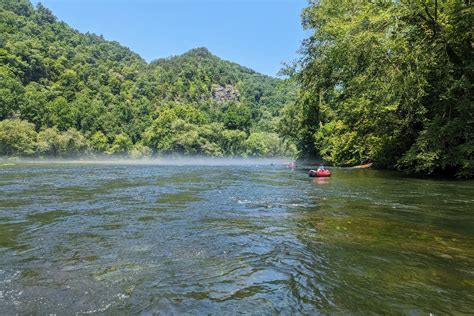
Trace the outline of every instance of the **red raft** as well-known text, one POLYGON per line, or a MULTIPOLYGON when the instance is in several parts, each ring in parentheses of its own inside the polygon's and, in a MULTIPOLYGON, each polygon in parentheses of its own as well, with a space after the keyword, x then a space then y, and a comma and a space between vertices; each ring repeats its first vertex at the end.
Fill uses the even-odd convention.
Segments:
POLYGON ((331 176, 331 172, 329 170, 325 169, 319 169, 315 170, 310 170, 308 173, 309 176, 312 177, 329 177, 331 176))

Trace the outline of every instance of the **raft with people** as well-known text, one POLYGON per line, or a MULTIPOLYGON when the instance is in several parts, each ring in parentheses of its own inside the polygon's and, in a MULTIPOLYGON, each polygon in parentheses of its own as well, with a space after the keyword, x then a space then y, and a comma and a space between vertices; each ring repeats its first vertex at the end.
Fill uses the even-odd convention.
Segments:
POLYGON ((313 169, 308 172, 308 175, 311 177, 330 177, 331 175, 331 174, 330 170, 324 168, 324 166, 321 166, 316 170, 313 169))

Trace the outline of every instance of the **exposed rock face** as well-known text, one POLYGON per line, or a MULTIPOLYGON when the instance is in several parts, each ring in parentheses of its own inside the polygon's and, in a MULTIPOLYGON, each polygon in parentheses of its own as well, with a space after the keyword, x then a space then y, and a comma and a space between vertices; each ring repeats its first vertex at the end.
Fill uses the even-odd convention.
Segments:
POLYGON ((223 86, 214 84, 212 87, 212 99, 219 102, 234 101, 240 102, 240 94, 236 88, 232 85, 227 85, 223 86))

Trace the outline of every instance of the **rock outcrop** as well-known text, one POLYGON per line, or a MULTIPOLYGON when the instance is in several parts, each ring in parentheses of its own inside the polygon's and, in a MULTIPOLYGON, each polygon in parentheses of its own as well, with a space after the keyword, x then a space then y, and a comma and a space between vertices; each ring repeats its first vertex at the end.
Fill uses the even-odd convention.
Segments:
POLYGON ((223 86, 216 84, 212 85, 212 99, 218 102, 235 101, 240 102, 240 94, 238 90, 232 85, 227 85, 223 86))

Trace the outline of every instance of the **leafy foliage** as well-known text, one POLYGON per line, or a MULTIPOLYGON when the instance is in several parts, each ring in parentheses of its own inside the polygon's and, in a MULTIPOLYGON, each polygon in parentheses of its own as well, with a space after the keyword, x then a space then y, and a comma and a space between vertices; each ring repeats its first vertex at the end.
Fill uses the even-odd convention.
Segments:
POLYGON ((350 165, 368 162, 373 162, 380 167, 400 169, 419 174, 443 174, 470 177, 474 176, 473 161, 474 111, 472 99, 472 56, 473 50, 472 31, 473 11, 471 1, 379 1, 375 2, 331 1, 313 1, 303 14, 304 27, 314 32, 303 44, 303 57, 299 63, 300 69, 293 78, 300 84, 301 88, 297 103, 287 106, 281 119, 283 136, 296 140, 301 156, 319 156, 337 165, 350 165))
POLYGON ((0 152, 1 152, 7 155, 30 155, 34 153, 37 134, 34 129, 34 125, 30 123, 24 121, 16 120, 5 120, 0 122, 0 152))
MULTIPOLYGON (((148 64, 138 55, 115 42, 110 42, 94 34, 81 34, 55 18, 51 11, 39 4, 35 7, 27 0, 0 0, 0 120, 22 128, 31 127, 27 122, 34 124, 33 132, 37 133, 38 139, 28 134, 35 146, 22 149, 14 149, 3 143, 1 154, 66 156, 69 149, 72 156, 79 150, 83 152, 118 154, 129 154, 135 157, 148 156, 153 153, 172 153, 214 155, 247 155, 245 142, 253 132, 272 132, 277 129, 276 122, 280 109, 291 100, 294 87, 289 87, 281 80, 259 74, 247 68, 218 58, 204 48, 197 48, 182 55, 158 60, 148 64), (76 136, 78 143, 73 143, 69 136, 76 136)), ((286 155, 286 148, 280 147, 277 155, 286 155)))

